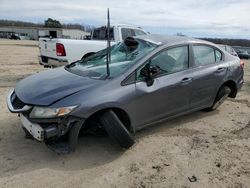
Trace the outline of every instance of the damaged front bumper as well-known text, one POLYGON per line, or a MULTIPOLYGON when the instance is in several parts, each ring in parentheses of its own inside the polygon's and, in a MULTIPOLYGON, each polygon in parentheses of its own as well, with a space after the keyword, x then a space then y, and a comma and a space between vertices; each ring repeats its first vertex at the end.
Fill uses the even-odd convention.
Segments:
POLYGON ((41 142, 44 142, 54 150, 59 147, 52 147, 59 142, 63 142, 66 149, 71 151, 75 149, 77 142, 79 133, 81 128, 84 123, 84 119, 79 118, 69 115, 53 118, 30 118, 29 115, 33 107, 32 105, 26 105, 16 96, 14 91, 12 91, 7 98, 7 105, 9 110, 13 113, 18 113, 20 117, 21 122, 26 134, 41 142))
POLYGON ((72 151, 75 151, 77 145, 79 133, 80 133, 81 128, 85 121, 86 120, 78 118, 71 116, 66 116, 62 118, 44 119, 29 119, 22 114, 20 114, 21 120, 25 129, 31 136, 37 140, 45 143, 49 148, 58 153, 68 153, 72 151), (25 123, 27 123, 22 121, 22 117, 24 117, 28 121, 28 126, 26 125, 25 127, 25 123))
POLYGON ((36 119, 31 119, 27 116, 29 116, 29 112, 25 112, 27 113, 20 113, 20 117, 23 127, 37 140, 42 142, 46 142, 51 140, 55 141, 57 140, 68 133, 72 126, 78 122, 84 122, 82 119, 76 118, 72 116, 65 116, 60 118, 56 118, 36 119))

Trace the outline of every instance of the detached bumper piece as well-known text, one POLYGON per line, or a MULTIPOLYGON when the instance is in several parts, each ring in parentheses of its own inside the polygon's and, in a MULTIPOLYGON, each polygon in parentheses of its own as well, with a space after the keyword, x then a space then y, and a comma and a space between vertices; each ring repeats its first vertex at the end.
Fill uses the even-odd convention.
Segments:
POLYGON ((42 127, 37 123, 32 122, 22 114, 20 114, 20 119, 22 123, 23 127, 23 128, 25 131, 27 133, 33 138, 41 142, 45 141, 47 139, 55 137, 58 135, 59 135, 57 126, 56 125, 52 125, 45 128, 42 127))
POLYGON ((21 114, 20 117, 21 121, 23 125, 23 128, 34 138, 39 141, 44 141, 44 132, 45 132, 43 128, 38 124, 30 122, 25 116, 21 114))

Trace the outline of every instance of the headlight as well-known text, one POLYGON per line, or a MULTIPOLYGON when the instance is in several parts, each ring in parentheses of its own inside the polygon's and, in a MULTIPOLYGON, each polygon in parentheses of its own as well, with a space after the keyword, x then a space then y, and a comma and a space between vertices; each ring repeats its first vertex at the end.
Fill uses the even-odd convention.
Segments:
POLYGON ((66 107, 57 108, 41 107, 34 107, 31 112, 30 114, 30 118, 52 118, 62 116, 68 114, 76 108, 78 106, 70 106, 66 107))

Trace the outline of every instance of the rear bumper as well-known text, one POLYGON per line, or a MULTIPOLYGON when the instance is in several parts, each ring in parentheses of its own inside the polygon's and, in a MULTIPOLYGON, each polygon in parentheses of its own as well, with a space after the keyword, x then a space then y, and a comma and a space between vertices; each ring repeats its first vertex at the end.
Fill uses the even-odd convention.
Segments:
POLYGON ((63 66, 68 64, 68 60, 64 59, 50 58, 52 57, 42 56, 38 56, 39 62, 42 65, 49 67, 58 67, 63 66))

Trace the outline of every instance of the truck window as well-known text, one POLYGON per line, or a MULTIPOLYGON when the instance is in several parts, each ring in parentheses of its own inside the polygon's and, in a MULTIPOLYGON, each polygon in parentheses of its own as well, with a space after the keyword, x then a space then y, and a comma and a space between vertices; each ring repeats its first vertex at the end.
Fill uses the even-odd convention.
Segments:
MULTIPOLYGON (((94 29, 92 39, 95 40, 107 40, 107 29, 106 27, 102 27, 100 28, 94 29)), ((114 40, 114 35, 113 28, 110 28, 110 39, 113 40, 114 40)))
POLYGON ((136 36, 135 35, 135 33, 133 29, 125 28, 121 28, 122 39, 124 40, 128 37, 136 36))
POLYGON ((124 40, 128 37, 138 36, 141 35, 145 35, 146 33, 144 31, 137 29, 123 28, 121 29, 122 39, 124 40))
POLYGON ((137 36, 141 35, 145 35, 148 34, 144 32, 144 31, 136 29, 137 30, 133 30, 135 31, 135 35, 137 36))

